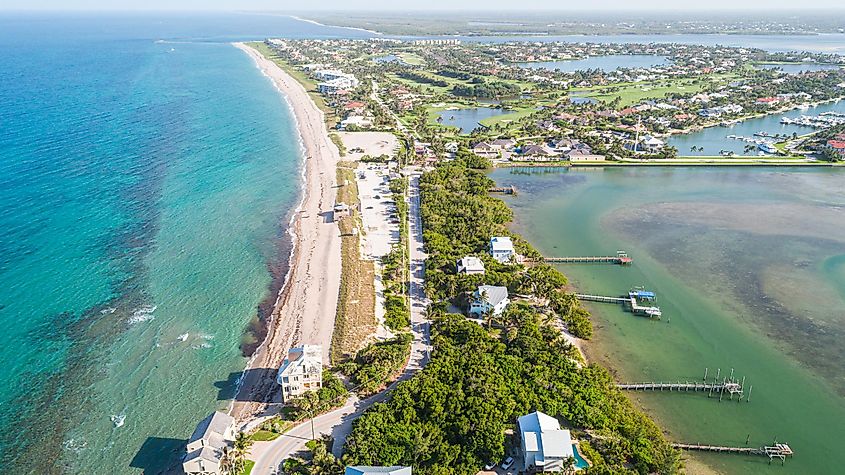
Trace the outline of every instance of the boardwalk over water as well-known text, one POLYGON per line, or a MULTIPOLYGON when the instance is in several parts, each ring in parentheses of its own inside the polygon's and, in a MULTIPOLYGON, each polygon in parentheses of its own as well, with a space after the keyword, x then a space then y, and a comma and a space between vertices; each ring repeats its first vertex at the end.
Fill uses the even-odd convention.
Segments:
POLYGON ((597 295, 583 294, 576 294, 576 296, 579 300, 605 303, 622 304, 629 308, 631 312, 637 315, 641 315, 653 318, 661 319, 662 313, 658 306, 643 306, 639 304, 636 298, 632 297, 614 297, 597 295))
POLYGON ((784 463, 786 458, 794 456, 794 453, 788 444, 782 443, 775 443, 771 446, 765 446, 757 448, 747 447, 737 447, 725 446, 675 443, 677 444, 672 444, 673 448, 690 451, 702 451, 724 453, 730 453, 750 455, 760 455, 769 457, 769 464, 774 459, 779 459, 784 463))
POLYGON ((562 257, 543 257, 543 261, 549 263, 608 263, 622 265, 629 265, 633 263, 633 259, 624 251, 619 250, 615 256, 584 256, 562 257))

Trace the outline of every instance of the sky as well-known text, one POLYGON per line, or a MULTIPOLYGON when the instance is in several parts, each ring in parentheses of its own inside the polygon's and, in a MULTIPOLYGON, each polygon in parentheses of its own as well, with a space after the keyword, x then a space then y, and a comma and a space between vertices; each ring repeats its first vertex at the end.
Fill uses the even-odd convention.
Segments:
MULTIPOLYGON (((581 0, 451 0, 321 0, 317 2, 304 2, 300 0, 1 0, 0 9, 15 10, 256 10, 265 11, 344 10, 474 10, 482 11, 499 10, 620 10, 658 10, 671 11, 694 10, 708 11, 719 10, 744 10, 761 9, 766 12, 775 9, 796 9, 796 2, 792 0, 709 0, 705 3, 693 2, 680 2, 676 0, 592 0, 585 2, 581 0)), ((806 0, 800 3, 800 9, 843 9, 843 0, 806 0)))

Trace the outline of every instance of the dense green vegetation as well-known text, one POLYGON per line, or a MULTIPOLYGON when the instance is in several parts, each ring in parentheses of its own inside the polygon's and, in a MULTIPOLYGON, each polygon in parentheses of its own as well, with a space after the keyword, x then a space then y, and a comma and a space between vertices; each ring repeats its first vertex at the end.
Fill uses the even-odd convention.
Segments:
MULTIPOLYGON (((589 320, 575 299, 559 291, 566 279, 547 264, 524 269, 518 265, 504 265, 487 258, 484 252, 490 235, 505 235, 512 213, 501 201, 486 194, 492 183, 481 171, 468 168, 466 160, 460 158, 424 175, 421 181, 423 218, 427 251, 427 291, 435 302, 428 310, 433 322, 432 336, 435 350, 428 365, 410 381, 400 384, 388 402, 377 404, 357 421, 347 442, 345 462, 359 464, 412 465, 418 474, 475 474, 485 462, 503 458, 508 442, 504 431, 513 425, 517 417, 537 409, 563 419, 587 440, 593 466, 588 473, 672 473, 679 469, 679 455, 668 445, 657 426, 631 404, 616 388, 606 370, 596 366, 582 366, 578 352, 547 321, 560 311, 571 326, 585 326, 581 331, 589 333, 589 320), (512 304, 492 330, 457 315, 445 314, 446 302, 481 282, 506 285, 513 290, 535 293, 537 302, 512 304), (488 272, 483 276, 456 276, 454 260, 469 253, 483 258, 488 272)), ((536 256, 536 250, 517 236, 513 236, 518 251, 527 256, 536 256)))
POLYGON ((426 84, 439 87, 446 87, 450 84, 443 80, 439 80, 425 75, 410 71, 404 71, 397 73, 399 77, 419 83, 426 84))
POLYGON ((495 98, 500 97, 515 96, 521 94, 521 88, 517 85, 502 81, 486 82, 477 78, 479 82, 475 84, 465 85, 455 85, 452 89, 452 93, 457 96, 462 97, 495 98))
POLYGON ((328 370, 323 370, 323 386, 317 391, 307 392, 291 401, 289 405, 290 409, 289 418, 297 421, 306 419, 315 415, 327 412, 342 405, 348 393, 346 388, 343 383, 335 374, 328 370))
POLYGON ((350 376, 353 384, 357 387, 357 392, 364 397, 373 394, 379 390, 398 373, 408 359, 412 338, 409 333, 401 333, 391 339, 372 343, 358 352, 354 360, 343 364, 339 369, 350 376))
POLYGON ((398 178, 391 181, 390 188, 394 202, 396 206, 399 220, 400 242, 393 245, 390 253, 382 259, 383 269, 383 278, 385 305, 385 326, 394 331, 404 330, 410 323, 410 314, 405 293, 407 282, 407 277, 404 264, 407 258, 407 219, 408 207, 403 196, 407 187, 407 178, 398 178))

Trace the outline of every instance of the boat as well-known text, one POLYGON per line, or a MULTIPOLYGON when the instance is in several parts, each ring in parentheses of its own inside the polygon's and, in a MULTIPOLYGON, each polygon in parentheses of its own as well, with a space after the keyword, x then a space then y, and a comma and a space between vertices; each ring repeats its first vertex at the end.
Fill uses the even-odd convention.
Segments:
POLYGON ((183 333, 185 334, 181 334, 177 339, 179 341, 183 342, 187 340, 189 336, 189 333, 183 333))
POLYGON ((769 143, 764 143, 766 142, 758 144, 758 149, 766 153, 772 154, 776 154, 778 153, 778 149, 771 144, 769 143))
POLYGON ((121 427, 124 425, 126 416, 124 415, 126 414, 120 414, 118 415, 113 415, 109 418, 113 423, 116 429, 117 428, 121 427))

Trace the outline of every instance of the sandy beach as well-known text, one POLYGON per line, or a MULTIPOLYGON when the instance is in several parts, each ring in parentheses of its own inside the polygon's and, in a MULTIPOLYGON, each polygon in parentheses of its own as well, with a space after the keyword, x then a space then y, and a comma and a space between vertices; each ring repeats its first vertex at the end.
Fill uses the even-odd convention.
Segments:
POLYGON ((341 276, 341 240, 338 228, 331 218, 336 196, 336 167, 340 157, 336 147, 329 139, 323 115, 302 85, 271 61, 243 43, 233 44, 250 56, 264 75, 270 78, 286 99, 296 120, 305 155, 303 174, 304 182, 302 201, 291 223, 293 246, 289 273, 276 302, 268 327, 266 339, 258 348, 248 364, 230 412, 240 423, 265 413, 274 406, 281 403, 280 391, 275 382, 275 375, 288 349, 299 344, 323 344, 324 362, 328 362, 341 276))

